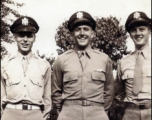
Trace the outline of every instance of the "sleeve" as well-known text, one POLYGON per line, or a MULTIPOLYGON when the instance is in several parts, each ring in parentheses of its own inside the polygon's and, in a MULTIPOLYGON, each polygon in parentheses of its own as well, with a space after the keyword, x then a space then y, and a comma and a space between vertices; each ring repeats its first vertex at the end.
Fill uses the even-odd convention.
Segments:
POLYGON ((3 99, 6 95, 6 90, 4 78, 3 76, 4 72, 2 66, 1 67, 1 116, 3 112, 3 106, 5 103, 4 104, 3 99))
POLYGON ((56 109, 58 113, 59 113, 62 107, 62 93, 63 89, 62 91, 63 87, 62 89, 63 85, 63 72, 62 72, 60 59, 58 58, 55 62, 53 66, 53 74, 52 89, 52 98, 54 109, 56 109))
POLYGON ((115 95, 115 99, 120 102, 120 101, 124 99, 125 95, 125 83, 126 82, 122 81, 122 74, 121 67, 121 63, 120 61, 117 68, 117 72, 115 86, 116 90, 115 95))
POLYGON ((112 104, 114 96, 114 81, 113 72, 112 63, 109 57, 106 65, 106 81, 104 87, 104 101, 105 101, 104 106, 106 113, 112 104))
POLYGON ((46 72, 44 77, 45 81, 44 88, 44 93, 43 97, 44 101, 44 113, 43 111, 44 116, 48 113, 50 112, 52 104, 51 97, 51 67, 49 63, 48 64, 48 68, 46 72))

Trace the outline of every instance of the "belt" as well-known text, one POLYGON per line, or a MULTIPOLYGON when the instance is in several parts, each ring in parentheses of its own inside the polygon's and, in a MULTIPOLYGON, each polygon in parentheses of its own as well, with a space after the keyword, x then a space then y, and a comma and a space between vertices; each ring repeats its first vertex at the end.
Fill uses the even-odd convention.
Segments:
POLYGON ((100 103, 86 100, 65 100, 64 103, 64 105, 75 105, 88 106, 102 106, 103 108, 103 103, 100 103))
POLYGON ((16 109, 21 110, 33 110, 40 109, 40 107, 35 105, 23 104, 8 104, 7 103, 6 108, 16 109))
POLYGON ((151 103, 147 103, 139 104, 130 103, 126 103, 126 107, 129 109, 137 109, 138 110, 143 109, 147 109, 151 108, 151 103))

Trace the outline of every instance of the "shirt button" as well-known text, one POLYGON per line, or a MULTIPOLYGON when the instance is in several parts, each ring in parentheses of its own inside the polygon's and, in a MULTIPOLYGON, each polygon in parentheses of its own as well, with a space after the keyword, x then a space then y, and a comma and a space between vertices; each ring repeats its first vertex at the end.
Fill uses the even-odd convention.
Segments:
POLYGON ((39 101, 39 103, 42 103, 42 101, 39 101))
POLYGON ((26 96, 27 95, 23 96, 26 97, 26 96))
POLYGON ((26 87, 26 85, 23 86, 26 87))

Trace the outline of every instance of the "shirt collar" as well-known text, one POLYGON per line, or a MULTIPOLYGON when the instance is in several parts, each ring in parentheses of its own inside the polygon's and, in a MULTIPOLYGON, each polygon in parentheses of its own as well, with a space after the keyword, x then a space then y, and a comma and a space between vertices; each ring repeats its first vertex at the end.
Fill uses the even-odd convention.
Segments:
POLYGON ((78 51, 84 51, 85 52, 87 57, 90 58, 91 58, 91 55, 90 54, 92 50, 91 46, 89 46, 84 50, 77 50, 75 47, 74 50, 78 55, 78 51))
POLYGON ((28 55, 25 56, 23 55, 19 52, 17 52, 16 58, 20 61, 22 62, 24 56, 27 60, 29 65, 30 62, 29 62, 33 55, 31 51, 28 55))
MULTIPOLYGON (((140 50, 142 52, 145 59, 147 58, 150 51, 151 51, 150 46, 145 47, 143 50, 140 50)), ((137 54, 139 50, 136 50, 135 53, 136 54, 137 54)))

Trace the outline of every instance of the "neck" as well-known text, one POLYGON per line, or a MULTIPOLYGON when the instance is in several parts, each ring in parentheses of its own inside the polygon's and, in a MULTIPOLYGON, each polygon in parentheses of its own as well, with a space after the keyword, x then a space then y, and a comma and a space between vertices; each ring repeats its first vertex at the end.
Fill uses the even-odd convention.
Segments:
POLYGON ((27 52, 22 52, 18 50, 18 52, 22 54, 23 56, 27 56, 31 51, 31 50, 27 52))
POLYGON ((91 48, 91 46, 89 45, 85 47, 75 46, 75 50, 80 51, 84 51, 91 48))
POLYGON ((145 44, 147 45, 141 46, 136 46, 136 50, 142 50, 149 46, 149 43, 145 44))

